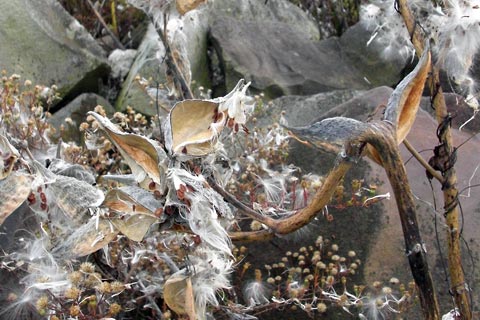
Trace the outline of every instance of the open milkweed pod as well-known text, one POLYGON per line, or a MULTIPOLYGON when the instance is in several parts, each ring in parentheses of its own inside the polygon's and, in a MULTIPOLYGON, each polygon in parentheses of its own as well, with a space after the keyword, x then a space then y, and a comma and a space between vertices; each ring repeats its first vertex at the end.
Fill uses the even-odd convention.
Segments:
POLYGON ((428 41, 423 53, 415 69, 401 81, 391 95, 386 107, 383 120, 393 123, 396 129, 398 144, 402 143, 408 134, 415 120, 424 88, 425 83, 431 68, 431 56, 428 41))
POLYGON ((6 218, 18 208, 28 197, 31 191, 33 176, 27 174, 23 174, 18 172, 13 172, 4 179, 0 181, 0 226, 4 222, 6 218))
POLYGON ((76 223, 83 224, 90 216, 87 212, 89 208, 96 208, 104 201, 104 195, 103 191, 92 185, 84 181, 72 177, 54 174, 49 168, 45 168, 42 164, 35 160, 32 165, 36 170, 36 180, 32 189, 46 185, 45 192, 47 207, 57 206, 64 215, 76 223))
MULTIPOLYGON (((431 67, 431 57, 429 44, 428 41, 418 63, 412 72, 405 77, 397 86, 390 97, 385 110, 383 120, 391 123, 395 126, 397 144, 400 145, 408 134, 416 118, 417 113, 427 77, 428 77, 431 67)), ((371 145, 367 145, 367 155, 373 160, 381 165, 380 157, 377 151, 371 145)))
POLYGON ((111 223, 123 234, 133 241, 141 241, 150 228, 153 223, 161 221, 161 219, 155 215, 155 211, 159 208, 163 208, 163 204, 155 198, 153 194, 141 188, 131 186, 117 189, 113 189, 108 192, 102 206, 108 208, 110 214, 118 215, 110 218, 111 223))
POLYGON ((0 180, 6 178, 10 173, 15 163, 20 156, 20 155, 17 149, 11 145, 6 137, 0 134, 0 180))
POLYGON ((160 184, 164 183, 164 169, 162 165, 166 162, 167 157, 165 151, 155 141, 139 135, 123 132, 108 119, 94 112, 91 111, 87 113, 93 116, 107 136, 110 141, 115 145, 129 166, 133 173, 137 182, 142 182, 148 177, 156 183, 160 184))
POLYGON ((164 285, 163 294, 165 302, 171 310, 180 315, 188 315, 189 318, 194 320, 198 318, 196 318, 192 280, 190 275, 186 274, 185 270, 181 270, 168 278, 164 285))
POLYGON ((225 115, 218 111, 219 103, 211 101, 199 100, 187 100, 176 103, 171 110, 166 120, 165 127, 166 137, 165 141, 167 149, 174 155, 203 156, 215 151, 215 145, 218 137, 225 124, 225 115))

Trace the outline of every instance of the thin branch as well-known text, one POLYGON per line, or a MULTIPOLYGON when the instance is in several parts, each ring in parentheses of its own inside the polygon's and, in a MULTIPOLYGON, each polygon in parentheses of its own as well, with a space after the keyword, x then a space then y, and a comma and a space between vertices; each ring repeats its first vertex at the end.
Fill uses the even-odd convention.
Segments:
POLYGON ((416 150, 410 143, 406 138, 403 142, 405 146, 412 155, 414 157, 415 157, 420 164, 435 178, 443 185, 444 181, 444 180, 441 174, 430 166, 416 150))
MULTIPOLYGON (((225 200, 244 212, 249 217, 260 222, 272 230, 266 230, 265 233, 277 234, 282 235, 291 233, 301 228, 311 222, 315 217, 330 201, 336 189, 346 173, 351 168, 352 164, 348 155, 343 158, 339 159, 335 167, 331 170, 323 183, 321 188, 317 191, 309 205, 295 212, 290 216, 280 219, 273 219, 257 212, 238 200, 232 195, 223 189, 210 178, 207 179, 213 189, 223 196, 225 200)), ((241 232, 240 234, 232 233, 232 236, 246 240, 264 239, 264 233, 255 232, 249 233, 241 232)), ((351 150, 349 154, 356 157, 359 152, 356 147, 351 150)))
MULTIPOLYGON (((193 94, 191 90, 177 64, 172 52, 171 47, 168 41, 166 32, 167 32, 166 22, 167 20, 167 16, 165 13, 164 20, 164 24, 163 31, 161 27, 156 27, 157 32, 165 48, 165 62, 167 66, 167 72, 169 71, 172 73, 173 81, 178 83, 178 85, 180 88, 182 96, 182 100, 187 99, 193 99, 193 94)), ((155 25, 154 21, 151 22, 155 25)))
POLYGON ((108 26, 103 18, 100 14, 96 9, 94 5, 91 1, 92 0, 87 0, 88 5, 89 5, 100 23, 104 28, 105 30, 109 35, 115 43, 118 48, 123 50, 127 49, 125 47, 119 40, 115 34, 108 26))
POLYGON ((223 188, 217 184, 215 180, 210 176, 207 180, 210 186, 224 198, 228 202, 240 210, 244 213, 249 217, 262 223, 269 227, 274 227, 276 222, 271 218, 261 214, 249 207, 245 204, 237 199, 223 188))
MULTIPOLYGON (((340 183, 345 175, 351 167, 352 163, 350 160, 348 152, 346 157, 340 158, 334 168, 329 173, 319 190, 315 194, 310 204, 306 207, 297 211, 295 214, 284 219, 276 220, 275 232, 279 234, 287 234, 297 230, 306 225, 314 219, 318 212, 320 212, 330 201, 337 187, 340 183)), ((351 156, 357 157, 357 149, 355 153, 351 153, 351 156)))

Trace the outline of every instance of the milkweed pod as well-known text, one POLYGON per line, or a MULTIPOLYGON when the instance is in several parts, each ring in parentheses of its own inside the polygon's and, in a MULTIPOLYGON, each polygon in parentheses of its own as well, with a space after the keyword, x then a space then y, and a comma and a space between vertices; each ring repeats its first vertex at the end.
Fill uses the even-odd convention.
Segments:
POLYGON ((205 100, 185 100, 178 103, 172 108, 165 124, 166 140, 166 147, 173 155, 204 156, 214 151, 217 138, 225 124, 225 114, 218 112, 219 103, 205 100))
POLYGON ((94 112, 87 113, 94 117, 99 124, 101 129, 105 132, 109 140, 114 143, 129 166, 137 182, 142 182, 148 177, 160 185, 163 179, 164 171, 163 165, 166 161, 166 154, 159 144, 155 141, 139 135, 123 132, 108 119, 94 112))

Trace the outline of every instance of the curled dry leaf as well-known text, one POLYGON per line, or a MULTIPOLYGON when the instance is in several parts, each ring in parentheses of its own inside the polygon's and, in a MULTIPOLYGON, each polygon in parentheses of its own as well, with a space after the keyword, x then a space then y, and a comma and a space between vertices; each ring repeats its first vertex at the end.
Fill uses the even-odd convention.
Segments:
POLYGON ((177 11, 181 14, 179 15, 183 15, 188 12, 196 8, 203 3, 204 3, 208 0, 176 0, 176 5, 177 11))
POLYGON ((175 312, 180 315, 188 315, 190 319, 196 319, 192 281, 190 275, 187 275, 184 270, 182 270, 172 275, 165 283, 163 292, 164 296, 164 299, 169 308, 175 312))
POLYGON ((210 101, 198 100, 186 100, 176 104, 171 110, 166 123, 167 130, 166 143, 167 148, 175 155, 203 156, 214 151, 216 139, 223 128, 225 123, 225 114, 218 112, 218 103, 210 101))
POLYGON ((31 191, 31 187, 33 179, 33 176, 27 174, 23 174, 18 172, 13 172, 4 179, 0 181, 0 226, 4 222, 6 218, 20 206, 28 197, 31 191))
POLYGON ((158 208, 162 208, 163 204, 153 196, 153 194, 141 188, 131 186, 117 189, 113 189, 108 192, 102 206, 108 208, 109 212, 115 215, 109 219, 115 227, 122 233, 130 239, 134 241, 141 241, 153 223, 161 221, 161 217, 156 217, 155 212, 158 208))
POLYGON ((142 182, 148 178, 152 179, 155 183, 162 184, 164 173, 163 165, 166 161, 167 157, 163 149, 159 146, 157 142, 142 136, 123 132, 108 119, 94 112, 87 113, 93 116, 97 121, 102 129, 106 134, 109 139, 118 149, 129 166, 138 182, 142 182))

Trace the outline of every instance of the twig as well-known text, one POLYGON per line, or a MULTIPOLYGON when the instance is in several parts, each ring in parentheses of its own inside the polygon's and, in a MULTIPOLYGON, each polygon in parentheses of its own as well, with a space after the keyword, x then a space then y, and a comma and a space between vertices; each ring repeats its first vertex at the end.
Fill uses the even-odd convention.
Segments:
POLYGON ((125 47, 119 40, 115 34, 108 26, 103 18, 100 14, 96 9, 94 5, 91 1, 92 0, 87 0, 87 2, 91 8, 101 25, 103 26, 106 31, 112 38, 118 48, 123 50, 127 49, 125 47))
POLYGON ((405 146, 412 155, 414 157, 415 157, 420 164, 435 178, 443 185, 444 181, 444 180, 441 174, 430 166, 416 150, 410 143, 406 138, 403 142, 405 146))
MULTIPOLYGON (((171 48, 166 35, 167 30, 166 25, 167 17, 165 13, 164 20, 164 25, 163 29, 157 25, 156 29, 158 34, 165 48, 165 62, 167 66, 167 70, 169 70, 172 74, 174 81, 178 81, 178 84, 181 90, 182 99, 193 99, 193 95, 191 90, 179 68, 172 53, 171 48)), ((155 25, 154 21, 151 22, 155 25)))
POLYGON ((249 217, 262 223, 269 227, 273 227, 276 223, 275 220, 266 216, 262 215, 249 207, 237 199, 232 195, 215 182, 215 180, 210 176, 207 180, 210 186, 221 195, 228 202, 245 213, 249 217))

